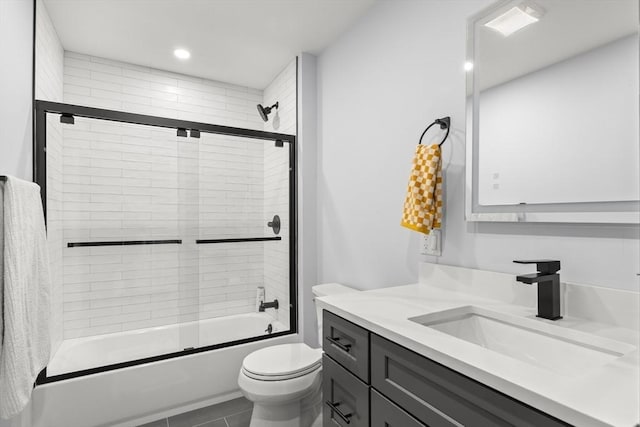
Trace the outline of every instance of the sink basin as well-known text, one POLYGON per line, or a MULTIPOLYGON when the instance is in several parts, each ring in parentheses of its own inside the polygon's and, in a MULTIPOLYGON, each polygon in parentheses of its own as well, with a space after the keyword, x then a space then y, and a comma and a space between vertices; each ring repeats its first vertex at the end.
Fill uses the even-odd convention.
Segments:
POLYGON ((608 339, 550 324, 544 321, 518 317, 473 306, 466 306, 410 318, 410 320, 432 329, 489 350, 563 375, 572 376, 587 373, 614 360, 636 349, 633 345, 608 339))

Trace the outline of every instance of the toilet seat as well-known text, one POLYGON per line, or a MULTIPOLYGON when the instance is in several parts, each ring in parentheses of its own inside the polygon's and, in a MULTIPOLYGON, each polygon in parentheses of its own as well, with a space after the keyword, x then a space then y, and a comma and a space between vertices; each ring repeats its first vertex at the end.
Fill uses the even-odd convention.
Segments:
POLYGON ((321 368, 322 354, 322 349, 313 349, 303 343, 298 343, 294 344, 287 344, 272 346, 255 351, 246 357, 243 362, 242 371, 246 376, 257 380, 266 381, 280 381, 297 378, 308 374, 321 368))

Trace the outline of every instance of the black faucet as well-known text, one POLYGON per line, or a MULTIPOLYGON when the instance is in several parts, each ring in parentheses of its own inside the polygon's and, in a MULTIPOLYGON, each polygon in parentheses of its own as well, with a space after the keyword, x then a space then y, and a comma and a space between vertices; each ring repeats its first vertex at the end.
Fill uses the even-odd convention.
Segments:
POLYGON ((553 320, 563 319, 560 313, 560 283, 558 271, 560 270, 560 261, 554 260, 514 260, 513 263, 524 264, 536 264, 538 272, 532 274, 518 275, 516 278, 517 281, 528 284, 538 283, 538 312, 537 317, 553 320))
POLYGON ((278 309, 279 307, 279 303, 277 299, 276 298, 273 302, 269 302, 265 303, 264 301, 261 301, 259 308, 259 312, 263 312, 266 310, 264 309, 271 308, 278 309))

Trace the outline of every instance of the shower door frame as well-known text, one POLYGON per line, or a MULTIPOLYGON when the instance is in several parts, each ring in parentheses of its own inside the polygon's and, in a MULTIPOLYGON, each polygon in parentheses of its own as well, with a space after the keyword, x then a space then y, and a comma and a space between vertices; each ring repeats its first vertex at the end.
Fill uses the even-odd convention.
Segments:
POLYGON ((298 333, 297 265, 297 135, 276 133, 257 130, 190 121, 68 104, 39 100, 34 100, 35 132, 33 152, 34 182, 40 186, 43 207, 46 223, 47 205, 46 132, 47 114, 55 114, 132 124, 180 130, 194 130, 204 133, 265 140, 274 142, 276 146, 284 148, 284 144, 288 142, 289 158, 289 268, 289 330, 212 345, 200 347, 124 362, 47 377, 46 368, 41 371, 36 381, 36 385, 44 384, 103 372, 219 349, 298 333))

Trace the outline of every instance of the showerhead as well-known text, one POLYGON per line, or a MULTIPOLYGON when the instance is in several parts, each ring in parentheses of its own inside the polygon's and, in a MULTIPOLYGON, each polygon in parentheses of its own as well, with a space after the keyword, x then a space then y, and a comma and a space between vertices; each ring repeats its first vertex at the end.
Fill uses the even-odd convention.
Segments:
POLYGON ((268 120, 268 116, 271 112, 273 108, 278 109, 279 104, 277 101, 275 104, 270 107, 264 107, 260 104, 257 105, 257 109, 263 121, 267 122, 268 120))
POLYGON ((268 115, 270 111, 270 109, 268 106, 267 108, 269 111, 266 111, 264 107, 260 104, 258 104, 257 107, 257 109, 263 121, 267 122, 268 120, 268 115))

